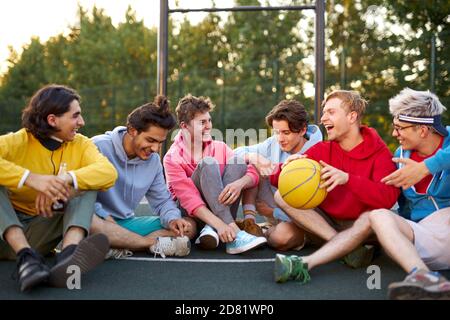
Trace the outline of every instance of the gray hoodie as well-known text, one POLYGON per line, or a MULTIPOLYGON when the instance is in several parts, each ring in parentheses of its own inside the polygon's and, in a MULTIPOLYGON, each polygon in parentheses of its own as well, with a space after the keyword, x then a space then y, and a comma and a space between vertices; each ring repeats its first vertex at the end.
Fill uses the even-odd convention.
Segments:
POLYGON ((102 154, 107 157, 117 170, 118 174, 118 179, 113 187, 105 191, 98 192, 97 201, 95 206, 95 210, 97 215, 104 218, 110 215, 117 219, 126 219, 134 216, 134 212, 143 197, 146 197, 153 213, 160 216, 161 223, 166 229, 170 221, 180 218, 181 214, 167 189, 159 154, 153 152, 148 160, 142 160, 137 157, 132 159, 128 159, 122 143, 126 131, 126 127, 120 126, 106 133, 92 138, 102 154))

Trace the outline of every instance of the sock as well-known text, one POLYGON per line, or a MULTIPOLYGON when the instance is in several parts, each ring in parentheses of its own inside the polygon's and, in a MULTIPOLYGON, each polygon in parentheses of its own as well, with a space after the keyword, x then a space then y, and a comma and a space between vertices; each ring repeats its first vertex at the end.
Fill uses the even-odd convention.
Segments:
POLYGON ((256 221, 256 212, 254 211, 248 210, 244 210, 244 220, 251 219, 254 221, 256 221))
POLYGON ((409 274, 412 274, 418 271, 418 267, 414 267, 410 272, 409 274))
POLYGON ((244 213, 246 211, 251 211, 256 212, 256 206, 253 204, 243 204, 243 209, 244 213))

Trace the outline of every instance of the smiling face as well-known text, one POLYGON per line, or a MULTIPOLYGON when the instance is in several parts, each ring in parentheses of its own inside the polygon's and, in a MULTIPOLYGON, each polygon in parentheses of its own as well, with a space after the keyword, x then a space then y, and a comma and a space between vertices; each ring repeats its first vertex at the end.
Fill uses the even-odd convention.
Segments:
POLYGON ((143 160, 149 159, 152 153, 159 152, 162 144, 166 140, 167 136, 169 130, 156 126, 152 125, 145 131, 141 131, 139 134, 136 129, 132 127, 128 129, 128 134, 130 139, 124 139, 124 148, 127 154, 128 158, 132 158, 137 157, 143 160))
POLYGON ((69 110, 61 115, 60 116, 56 116, 53 114, 48 115, 47 119, 48 123, 58 131, 52 135, 64 141, 73 141, 78 130, 85 125, 85 123, 81 114, 81 108, 78 100, 73 100, 70 104, 69 110))
POLYGON ((323 114, 321 118, 321 122, 324 126, 327 132, 328 140, 332 141, 341 142, 347 135, 350 130, 351 126, 357 121, 357 116, 355 111, 349 112, 343 104, 341 99, 337 98, 332 98, 327 101, 323 109, 323 114))
POLYGON ((293 154, 299 152, 303 146, 306 140, 304 137, 306 131, 306 127, 299 132, 294 132, 290 130, 288 121, 284 120, 273 120, 272 124, 274 133, 282 151, 287 152, 293 154))
POLYGON ((400 121, 394 118, 393 123, 393 127, 392 136, 396 138, 404 150, 415 150, 420 142, 420 134, 419 130, 420 125, 412 125, 411 123, 400 121))
POLYGON ((199 111, 192 120, 190 120, 187 124, 183 122, 182 127, 189 135, 192 143, 196 144, 197 143, 211 141, 212 139, 211 133, 212 127, 212 120, 209 112, 200 113, 199 111))

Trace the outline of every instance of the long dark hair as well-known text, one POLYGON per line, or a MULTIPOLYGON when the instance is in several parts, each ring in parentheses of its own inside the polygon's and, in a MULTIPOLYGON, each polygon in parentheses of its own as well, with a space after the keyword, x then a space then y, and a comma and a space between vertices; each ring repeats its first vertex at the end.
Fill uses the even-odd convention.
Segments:
POLYGON ((76 100, 80 103, 81 98, 75 90, 62 85, 50 84, 38 90, 32 97, 29 103, 22 112, 22 126, 32 133, 36 138, 43 139, 47 138, 59 130, 51 126, 50 126, 47 120, 48 115, 53 114, 56 116, 60 116, 69 111, 72 101, 76 100))
POLYGON ((175 126, 176 122, 174 117, 169 108, 169 101, 165 96, 159 95, 155 97, 154 102, 147 103, 135 109, 128 115, 127 120, 127 127, 136 129, 139 133, 143 131, 147 131, 150 125, 158 126, 164 129, 171 130, 175 126))

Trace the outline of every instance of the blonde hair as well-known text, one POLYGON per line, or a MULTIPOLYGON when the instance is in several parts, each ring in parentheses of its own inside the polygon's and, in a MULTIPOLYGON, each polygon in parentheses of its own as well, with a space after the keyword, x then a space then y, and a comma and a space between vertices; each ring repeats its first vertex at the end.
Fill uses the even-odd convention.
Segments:
POLYGON ((323 108, 328 101, 333 98, 337 98, 341 100, 344 107, 346 107, 349 112, 353 111, 357 113, 357 118, 359 122, 360 122, 363 115, 366 109, 368 102, 364 99, 363 99, 357 91, 339 90, 335 90, 329 94, 323 102, 322 105, 323 108))
POLYGON ((430 117, 442 114, 446 109, 439 100, 437 96, 429 91, 417 91, 409 88, 405 88, 398 94, 389 100, 389 108, 390 112, 394 117, 398 117, 400 114, 415 117, 430 117))

